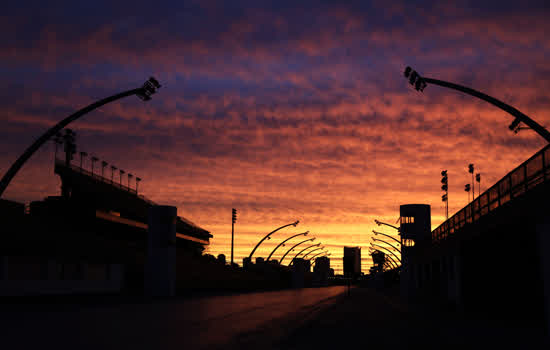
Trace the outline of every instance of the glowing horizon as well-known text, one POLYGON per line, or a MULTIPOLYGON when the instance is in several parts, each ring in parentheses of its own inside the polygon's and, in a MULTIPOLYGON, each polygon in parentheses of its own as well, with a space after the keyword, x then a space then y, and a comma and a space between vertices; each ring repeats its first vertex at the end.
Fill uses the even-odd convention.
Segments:
MULTIPOLYGON (((423 75, 466 85, 509 103, 544 126, 550 126, 549 69, 548 9, 543 5, 500 2, 498 8, 476 2, 437 3, 379 2, 366 3, 304 2, 300 6, 284 1, 271 5, 232 2, 233 7, 217 1, 146 5, 134 4, 132 8, 99 1, 93 4, 24 8, 11 3, 1 24, 5 33, 18 33, 0 43, 0 70, 4 76, 0 109, 0 175, 7 169, 32 141, 57 121, 93 101, 142 84, 152 74, 163 86, 148 104, 133 97, 104 107, 70 126, 77 132, 77 148, 142 178, 139 191, 156 202, 177 207, 179 214, 214 234, 208 253, 230 257, 231 208, 237 208, 235 260, 239 265, 262 236, 283 224, 300 220, 298 227, 284 229, 262 244, 254 256, 267 256, 277 243, 292 234, 308 230, 331 251, 331 265, 341 274, 343 246, 362 246, 362 272, 367 272, 371 262, 367 252, 373 228, 393 235, 392 229, 375 226, 374 219, 394 223, 399 215, 399 205, 414 203, 431 204, 433 229, 444 220, 440 171, 449 170, 449 215, 464 207, 468 199, 463 185, 472 182, 466 166, 471 162, 482 175, 482 192, 545 145, 545 141, 529 129, 516 134, 507 129, 514 117, 484 102, 458 92, 430 85, 421 93, 414 90, 402 75, 408 64, 423 75)), ((53 145, 49 144, 32 157, 4 193, 3 198, 26 202, 59 193, 59 180, 53 173, 53 145)))

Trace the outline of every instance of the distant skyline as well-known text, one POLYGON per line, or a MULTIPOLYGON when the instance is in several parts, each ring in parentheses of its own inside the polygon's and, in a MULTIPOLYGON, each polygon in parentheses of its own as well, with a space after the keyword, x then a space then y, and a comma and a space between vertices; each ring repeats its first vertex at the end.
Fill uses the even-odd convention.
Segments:
MULTIPOLYGON (((0 67, 0 174, 4 174, 25 148, 50 126, 76 110, 100 98, 141 85, 150 76, 155 76, 163 86, 147 104, 134 97, 110 104, 74 123, 79 149, 141 178, 140 192, 158 203, 178 206, 178 213, 214 234, 208 253, 230 257, 231 207, 238 210, 235 228, 235 259, 239 264, 265 234, 284 224, 300 220, 299 226, 280 230, 253 255, 266 257, 277 244, 292 234, 307 231, 331 251, 331 267, 341 274, 343 246, 368 247, 373 228, 393 235, 392 230, 376 226, 374 219, 396 223, 400 204, 419 203, 432 205, 432 228, 444 221, 440 171, 449 170, 449 215, 463 207, 469 198, 463 187, 472 180, 467 165, 473 163, 483 191, 545 145, 544 140, 529 129, 514 134, 507 128, 514 118, 483 101, 435 86, 428 86, 423 93, 415 91, 402 76, 407 64, 426 76, 467 85, 509 103, 548 128, 550 124, 550 66, 549 11, 545 2, 441 2, 325 1, 319 2, 193 1, 165 3, 135 2, 125 5, 99 1, 91 3, 61 2, 16 2, 5 5, 1 16, 0 67)), ((32 157, 4 193, 3 198, 26 202, 59 193, 59 179, 53 173, 53 142, 32 157)), ((372 262, 364 249, 362 271, 367 272, 372 262)), ((286 250, 279 249, 276 259, 286 250)))

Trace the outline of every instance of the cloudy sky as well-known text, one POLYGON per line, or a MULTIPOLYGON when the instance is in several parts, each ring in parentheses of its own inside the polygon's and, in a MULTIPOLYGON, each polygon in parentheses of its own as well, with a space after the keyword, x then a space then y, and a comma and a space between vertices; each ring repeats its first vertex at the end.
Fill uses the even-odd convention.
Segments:
MULTIPOLYGON (((440 170, 449 169, 450 214, 462 208, 469 200, 463 186, 471 180, 466 167, 471 162, 482 175, 482 191, 545 145, 544 140, 528 129, 515 135, 507 129, 513 117, 486 103, 447 89, 429 85, 423 93, 413 90, 402 75, 407 64, 425 76, 467 85, 509 103, 545 126, 550 128, 550 63, 549 14, 544 1, 457 2, 383 1, 200 1, 114 3, 106 2, 17 1, 4 5, 0 17, 0 174, 4 173, 23 150, 49 127, 72 112, 96 100, 140 85, 152 74, 164 85, 150 103, 131 97, 97 110, 71 125, 78 135, 78 148, 143 178, 139 190, 155 202, 178 206, 178 213, 214 234, 209 253, 230 255, 231 207, 239 210, 236 228, 236 258, 239 264, 263 235, 277 227, 300 219, 298 227, 281 230, 258 249, 254 256, 265 256, 287 235, 308 230, 331 251, 336 272, 341 271, 343 246, 363 246, 363 272, 372 264, 366 255, 375 219, 396 223, 401 203, 431 204, 433 229, 445 219, 440 187, 440 170)), ((53 173, 53 143, 33 155, 2 197, 27 203, 59 192, 59 180, 53 173)))

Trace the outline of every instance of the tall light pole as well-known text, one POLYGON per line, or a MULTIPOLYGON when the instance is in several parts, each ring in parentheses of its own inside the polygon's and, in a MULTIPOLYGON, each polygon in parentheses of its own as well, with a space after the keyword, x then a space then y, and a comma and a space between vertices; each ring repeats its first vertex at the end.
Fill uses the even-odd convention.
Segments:
POLYGON ((234 224, 236 223, 237 215, 237 210, 234 208, 232 208, 232 226, 231 245, 231 265, 229 266, 233 266, 234 260, 234 224))
POLYGON ((445 202, 446 206, 445 211, 446 218, 448 221, 448 210, 449 206, 448 199, 448 179, 447 170, 444 170, 440 172, 442 177, 441 182, 442 184, 441 189, 446 192, 445 193, 442 197, 442 201, 445 202))
POLYGON ((368 248, 370 249, 381 253, 392 262, 396 269, 397 268, 400 266, 390 255, 386 254, 379 250, 371 247, 368 248))
POLYGON ((432 84, 460 91, 466 94, 476 97, 489 103, 505 111, 515 117, 513 121, 508 128, 516 133, 521 129, 520 122, 525 124, 536 132, 548 142, 550 142, 550 132, 536 122, 532 119, 515 108, 495 98, 475 90, 471 88, 444 81, 420 76, 419 74, 410 67, 406 67, 404 73, 410 84, 414 86, 417 91, 423 91, 428 84, 432 84))
POLYGON ((320 241, 319 243, 312 245, 309 246, 303 249, 295 255, 296 256, 292 259, 290 264, 289 265, 289 266, 293 264, 294 260, 303 252, 314 247, 320 246, 321 245, 320 241))
POLYGON ((401 242, 397 239, 391 236, 384 233, 373 230, 371 231, 376 235, 382 235, 387 237, 395 241, 401 245, 401 242))
MULTIPOLYGON (((468 167, 468 172, 471 173, 472 183, 472 202, 475 198, 475 193, 474 176, 474 164, 469 164, 468 167)), ((478 195, 479 197, 479 194, 478 195)))
POLYGON ((380 220, 374 219, 375 223, 379 226, 384 225, 392 228, 397 230, 399 233, 400 229, 399 228, 393 225, 383 222, 379 221, 380 220))
MULTIPOLYGON (((320 251, 322 252, 319 252, 313 255, 308 259, 306 260, 310 261, 316 257, 322 254, 326 254, 329 252, 325 251, 320 251)), ((308 253, 309 254, 314 251, 310 251, 312 252, 308 253)), ((325 248, 320 248, 323 249, 325 248)), ((304 258, 305 260, 305 255, 304 258)))
POLYGON ((263 238, 258 243, 251 252, 249 256, 249 260, 250 262, 252 261, 252 257, 255 251, 264 240, 269 238, 271 235, 279 230, 288 226, 292 226, 296 227, 299 223, 299 220, 289 224, 284 225, 274 230, 268 234, 263 238))
POLYGON ((126 91, 103 99, 95 102, 67 117, 51 128, 41 136, 30 146, 25 151, 12 165, 4 175, 0 181, 0 198, 13 178, 25 163, 44 143, 50 139, 69 124, 74 121, 93 110, 106 104, 128 96, 136 95, 143 100, 146 101, 151 99, 151 95, 155 93, 157 89, 161 86, 155 78, 151 77, 142 87, 126 91))
POLYGON ((380 239, 373 237, 372 236, 373 241, 381 242, 386 244, 388 245, 397 251, 401 253, 401 249, 400 248, 393 245, 388 242, 381 239, 380 239))
POLYGON ((303 256, 302 259, 306 260, 307 256, 314 252, 318 250, 320 250, 324 249, 324 246, 321 246, 317 248, 310 251, 303 256))
POLYGON ((305 232, 296 234, 288 238, 283 241, 273 249, 273 250, 267 258, 266 261, 269 261, 271 257, 274 253, 280 246, 284 246, 284 242, 285 243, 291 239, 293 238, 301 235, 306 236, 310 232, 308 231, 305 232))
POLYGON ((314 241, 316 239, 314 236, 313 238, 307 239, 300 242, 296 244, 285 252, 285 254, 284 254, 279 262, 279 265, 282 265, 282 263, 286 256, 298 246, 306 242, 310 241, 314 241))
POLYGON ((383 249, 387 251, 391 254, 398 260, 399 260, 399 263, 402 264, 402 262, 400 258, 392 251, 387 248, 371 242, 370 244, 373 246, 383 249))

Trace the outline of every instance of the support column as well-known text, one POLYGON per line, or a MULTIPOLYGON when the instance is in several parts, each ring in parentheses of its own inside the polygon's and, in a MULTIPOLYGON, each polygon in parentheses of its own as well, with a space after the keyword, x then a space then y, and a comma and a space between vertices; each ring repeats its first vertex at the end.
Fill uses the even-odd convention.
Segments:
POLYGON ((145 269, 145 291, 148 296, 175 296, 176 267, 176 230, 177 208, 172 206, 152 206, 149 211, 148 246, 148 254, 145 269))

